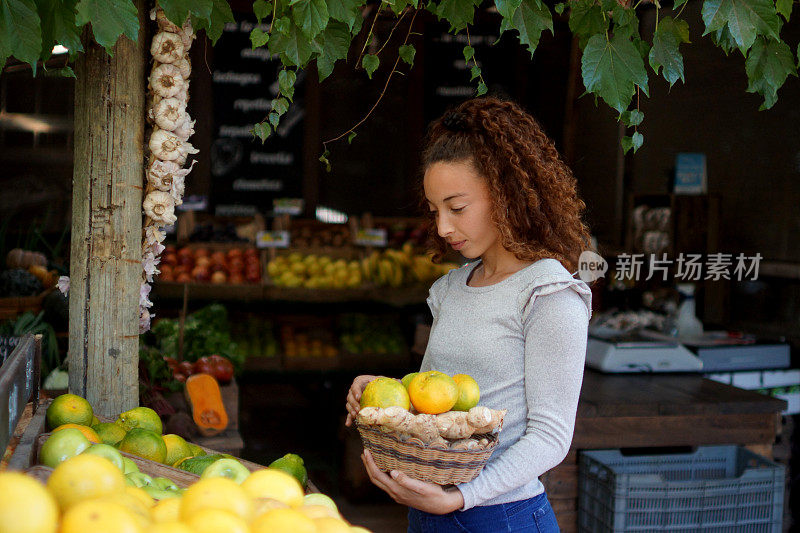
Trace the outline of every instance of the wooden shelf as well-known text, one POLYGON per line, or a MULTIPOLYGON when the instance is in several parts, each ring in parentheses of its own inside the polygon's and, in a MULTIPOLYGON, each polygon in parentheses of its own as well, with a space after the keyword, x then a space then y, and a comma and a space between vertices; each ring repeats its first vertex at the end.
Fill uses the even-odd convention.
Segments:
POLYGON ((364 301, 382 302, 396 307, 424 303, 428 295, 428 288, 419 286, 395 288, 383 287, 370 287, 350 289, 322 289, 290 288, 253 284, 239 285, 223 284, 162 282, 156 281, 153 285, 153 297, 157 299, 183 299, 185 286, 188 290, 188 297, 192 299, 232 301, 290 301, 316 303, 364 301))

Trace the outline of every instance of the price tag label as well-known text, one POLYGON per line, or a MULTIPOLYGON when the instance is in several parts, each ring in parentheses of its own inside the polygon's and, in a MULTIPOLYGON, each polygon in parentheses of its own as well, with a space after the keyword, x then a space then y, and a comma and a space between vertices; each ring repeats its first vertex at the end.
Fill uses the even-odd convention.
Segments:
POLYGON ((175 208, 179 211, 204 211, 207 209, 209 204, 207 195, 189 195, 183 198, 183 203, 175 208))
POLYGON ((366 228, 364 229, 359 229, 357 232, 354 240, 355 244, 362 246, 381 247, 387 247, 387 230, 384 228, 366 228))
POLYGON ((277 231, 259 231, 256 236, 256 246, 259 248, 288 248, 290 244, 290 235, 288 231, 284 230, 277 231))
POLYGON ((304 208, 304 200, 297 198, 277 198, 273 200, 273 209, 276 214, 298 215, 302 213, 304 208))

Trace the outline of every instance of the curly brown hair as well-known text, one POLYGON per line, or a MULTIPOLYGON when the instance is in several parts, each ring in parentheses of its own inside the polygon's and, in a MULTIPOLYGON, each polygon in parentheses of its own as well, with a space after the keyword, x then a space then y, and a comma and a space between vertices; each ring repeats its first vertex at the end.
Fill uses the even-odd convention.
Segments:
MULTIPOLYGON (((436 162, 469 161, 486 180, 494 209, 492 218, 499 231, 502 245, 519 259, 529 261, 550 257, 558 260, 571 272, 576 270, 581 252, 591 248, 589 230, 581 217, 586 205, 577 195, 576 181, 570 169, 561 159, 554 145, 534 118, 515 103, 491 97, 483 97, 465 101, 430 124, 421 158, 423 172, 436 162)), ((428 219, 429 243, 435 261, 439 261, 448 250, 446 241, 438 235, 434 220, 428 219)))

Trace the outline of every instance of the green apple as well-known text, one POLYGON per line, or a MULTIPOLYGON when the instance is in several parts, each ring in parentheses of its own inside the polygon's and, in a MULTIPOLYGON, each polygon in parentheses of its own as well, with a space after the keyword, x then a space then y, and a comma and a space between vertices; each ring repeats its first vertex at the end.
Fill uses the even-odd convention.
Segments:
POLYGON ((155 500, 161 500, 169 498, 179 497, 180 493, 177 491, 171 491, 159 489, 151 485, 142 487, 143 490, 155 500))
POLYGON ((304 500, 303 505, 318 505, 326 507, 333 511, 337 514, 339 514, 339 511, 335 502, 328 496, 324 494, 320 493, 312 493, 304 496, 304 500))
POLYGON ((178 486, 170 479, 163 477, 154 477, 152 486, 160 490, 173 491, 173 492, 178 490, 178 486))
POLYGON ((84 454, 88 454, 97 455, 106 458, 124 473, 125 469, 123 458, 120 452, 112 446, 100 443, 95 443, 81 453, 84 454))
POLYGON ((69 458, 78 455, 90 447, 92 443, 84 435, 80 430, 73 428, 66 428, 53 433, 42 446, 39 455, 40 462, 46 466, 54 468, 59 464, 69 458))
POLYGON ((237 483, 241 483, 250 475, 250 471, 237 460, 233 458, 223 458, 214 462, 203 471, 201 478, 218 477, 225 477, 231 479, 237 483))
POLYGON ((122 455, 123 466, 124 464, 123 473, 127 474, 135 472, 139 472, 139 469, 136 463, 131 459, 122 455))
POLYGON ((139 472, 131 472, 133 473, 126 474, 125 477, 133 482, 134 486, 142 488, 154 485, 153 484, 153 479, 149 475, 139 472))

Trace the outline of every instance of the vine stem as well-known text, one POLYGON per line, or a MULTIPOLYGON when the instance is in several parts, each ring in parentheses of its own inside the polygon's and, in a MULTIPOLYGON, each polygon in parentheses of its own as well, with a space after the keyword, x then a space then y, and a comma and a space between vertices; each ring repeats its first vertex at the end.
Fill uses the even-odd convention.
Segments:
MULTIPOLYGON (((337 141, 349 134, 366 121, 371 114, 377 107, 385 94, 392 77, 395 72, 400 60, 399 53, 393 67, 377 100, 366 115, 356 124, 346 131, 336 137, 323 142, 323 148, 327 151, 327 144, 337 141)), ((422 6, 420 8, 416 9, 409 25, 409 29, 405 37, 403 45, 407 44, 416 17, 422 6)))
POLYGON ((376 11, 375 17, 374 17, 364 44, 360 52, 356 62, 356 69, 360 63, 366 49, 370 42, 372 38, 375 25, 379 16, 385 0, 381 0, 376 11))
POLYGON ((379 55, 381 52, 390 41, 393 34, 395 30, 399 26, 405 15, 407 11, 404 9, 396 24, 392 28, 389 35, 384 43, 381 47, 376 53, 375 55, 379 55))
MULTIPOLYGON (((468 47, 469 45, 471 49, 471 41, 469 33, 469 29, 468 24, 465 28, 467 38, 468 42, 468 47)), ((473 51, 473 56, 472 58, 473 62, 473 66, 477 67, 477 61, 475 57, 474 50, 473 51)), ((485 84, 485 82, 482 76, 482 71, 479 75, 479 78, 480 82, 485 84)))
POLYGON ((685 2, 684 3, 675 17, 676 19, 680 17, 683 11, 687 5, 688 3, 688 0, 685 2))

